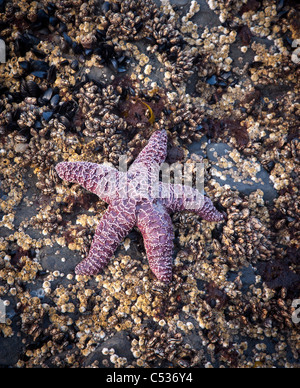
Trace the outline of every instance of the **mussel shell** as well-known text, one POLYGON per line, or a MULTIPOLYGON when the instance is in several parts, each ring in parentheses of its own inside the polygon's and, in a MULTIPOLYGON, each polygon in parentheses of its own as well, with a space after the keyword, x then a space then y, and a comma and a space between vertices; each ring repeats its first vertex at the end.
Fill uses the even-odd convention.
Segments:
POLYGON ((68 118, 64 116, 61 115, 59 118, 59 121, 67 128, 68 128, 72 125, 71 124, 68 118))
POLYGON ((12 112, 11 116, 11 120, 14 122, 16 122, 20 117, 21 113, 21 109, 19 108, 16 109, 16 110, 12 112))
POLYGON ((24 95, 20 92, 9 92, 5 91, 6 96, 9 103, 19 103, 23 101, 24 97, 24 95))
POLYGON ((49 22, 49 16, 43 9, 39 9, 37 13, 37 18, 35 22, 31 23, 30 27, 34 30, 38 30, 43 29, 43 28, 48 26, 49 22))
POLYGON ((137 33, 138 33, 142 30, 144 26, 144 22, 142 21, 138 22, 134 27, 135 28, 137 33))
POLYGON ((217 76, 215 75, 213 75, 207 79, 206 82, 207 83, 211 85, 216 85, 217 83, 217 76))
POLYGON ((0 32, 5 29, 9 27, 9 24, 8 23, 4 21, 0 21, 0 32))
POLYGON ((42 123, 38 120, 37 120, 34 125, 34 128, 38 131, 42 129, 43 127, 42 123))
POLYGON ((51 83, 55 82, 56 78, 56 72, 57 74, 56 67, 55 65, 51 65, 47 73, 47 79, 49 83, 51 83))
POLYGON ((115 13, 119 13, 120 11, 120 5, 116 3, 112 2, 111 4, 110 2, 111 10, 115 13))
POLYGON ((158 45, 157 51, 160 53, 167 52, 165 53, 169 53, 169 51, 172 46, 172 44, 168 41, 163 43, 162 43, 158 45))
POLYGON ((226 80, 232 76, 232 72, 230 70, 229 72, 225 72, 221 73, 221 78, 225 80, 226 80))
POLYGON ((70 65, 71 69, 76 71, 76 69, 77 71, 79 67, 79 63, 77 59, 74 59, 71 63, 70 65))
POLYGON ((73 42, 71 38, 65 33, 67 32, 63 32, 62 35, 64 39, 69 46, 72 46, 73 42))
POLYGON ((49 102, 51 99, 53 94, 53 90, 52 88, 48 88, 43 95, 42 98, 45 102, 49 102))
POLYGON ((277 3, 276 8, 277 12, 281 10, 284 6, 285 0, 277 0, 277 3))
POLYGON ((127 60, 128 58, 124 55, 121 56, 117 59, 119 64, 119 65, 124 64, 127 60))
POLYGON ((30 72, 31 66, 30 62, 28 61, 23 61, 19 62, 20 67, 27 72, 30 72))
POLYGON ((29 96, 30 97, 39 97, 41 93, 41 90, 37 83, 33 81, 31 81, 25 82, 24 79, 21 83, 20 90, 21 94, 25 97, 29 96))
POLYGON ((30 50, 40 42, 40 40, 32 34, 26 32, 23 34, 18 36, 15 41, 14 43, 14 47, 15 53, 19 56, 25 56, 26 52, 30 50))
POLYGON ((123 66, 119 66, 117 70, 119 72, 117 73, 122 73, 127 71, 127 68, 123 66))
POLYGON ((0 13, 4 13, 5 11, 6 0, 0 0, 0 13))
POLYGON ((6 87, 0 85, 0 96, 8 91, 10 90, 6 87))
POLYGON ((48 71, 49 67, 49 64, 47 62, 39 60, 35 60, 30 63, 33 71, 44 71, 44 72, 48 71))
POLYGON ((73 42, 72 45, 72 49, 74 53, 74 54, 79 55, 83 53, 84 51, 83 47, 82 45, 77 43, 78 42, 73 42))
POLYGON ((129 85, 128 90, 130 95, 134 97, 136 96, 136 94, 135 90, 131 87, 129 85))
POLYGON ((60 34, 65 32, 67 31, 67 27, 65 23, 60 21, 60 25, 59 26, 58 31, 60 34))
POLYGON ((33 71, 31 74, 38 78, 46 78, 47 74, 47 72, 43 71, 33 71))
POLYGON ((50 16, 49 20, 49 24, 54 27, 57 26, 58 22, 59 24, 59 20, 58 18, 54 16, 50 16))
POLYGON ((59 65, 61 66, 65 66, 69 64, 69 60, 68 59, 64 59, 66 60, 61 61, 59 65))
POLYGON ((44 78, 49 68, 49 64, 47 62, 39 60, 31 60, 29 61, 20 61, 19 63, 20 67, 26 71, 27 73, 31 73, 39 78, 44 78))
POLYGON ((39 9, 39 11, 37 13, 37 20, 43 24, 44 25, 48 25, 49 21, 49 16, 43 9, 39 9))
POLYGON ((105 1, 102 6, 101 9, 104 15, 105 14, 110 10, 110 2, 106 1, 105 1))
POLYGON ((25 40, 26 39, 29 44, 33 46, 38 45, 40 43, 40 39, 38 38, 34 35, 28 32, 26 32, 21 36, 23 36, 25 40))
POLYGON ((118 62, 115 58, 111 58, 109 62, 113 69, 117 71, 118 69, 118 62))
POLYGON ((98 41, 101 42, 105 41, 106 39, 106 32, 104 30, 96 29, 96 31, 95 35, 98 41))
POLYGON ((47 122, 49 122, 51 118, 52 118, 54 113, 52 112, 54 111, 46 111, 42 113, 42 115, 43 119, 47 122))
POLYGON ((50 103, 50 105, 54 108, 56 108, 60 100, 60 96, 57 94, 56 94, 51 98, 50 103))
POLYGON ((147 36, 146 38, 145 36, 145 41, 150 44, 153 45, 155 45, 157 43, 155 38, 152 36, 147 36))
POLYGON ((37 56, 39 58, 43 59, 47 57, 49 55, 40 50, 35 47, 34 46, 31 50, 31 52, 37 56))
POLYGON ((219 80, 217 84, 219 86, 223 87, 227 87, 227 83, 225 81, 221 80, 219 80))
POLYGON ((87 57, 91 55, 92 55, 93 51, 93 49, 85 49, 84 52, 85 56, 87 56, 87 57))
POLYGON ((47 5, 47 10, 49 15, 52 16, 54 15, 57 8, 55 4, 56 3, 50 2, 48 2, 47 5))
POLYGON ((97 55, 101 56, 102 52, 102 48, 100 47, 98 47, 94 49, 94 54, 97 55))

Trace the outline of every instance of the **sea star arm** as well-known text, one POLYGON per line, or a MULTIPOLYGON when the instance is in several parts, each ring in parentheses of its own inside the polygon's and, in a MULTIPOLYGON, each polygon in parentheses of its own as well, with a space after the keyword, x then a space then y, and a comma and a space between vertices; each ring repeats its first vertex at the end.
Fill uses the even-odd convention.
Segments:
POLYGON ((160 188, 160 193, 164 205, 168 210, 169 212, 186 211, 184 210, 194 212, 205 220, 211 222, 218 222, 224 219, 224 215, 215 208, 211 200, 207 197, 203 195, 197 190, 189 186, 183 186, 178 184, 170 185, 161 183, 160 188))
POLYGON ((155 165, 159 165, 164 162, 167 154, 167 135, 166 130, 161 130, 155 132, 151 137, 148 143, 139 154, 133 163, 131 167, 135 166, 141 163, 145 165, 149 168, 153 168, 155 165))
POLYGON ((159 203, 153 204, 149 203, 144 203, 140 206, 137 217, 137 225, 143 236, 145 248, 150 268, 159 280, 167 283, 171 281, 172 275, 172 263, 173 243, 174 233, 171 219, 166 209, 159 203))
POLYGON ((56 165, 56 170, 61 179, 78 183, 88 190, 94 193, 107 203, 110 203, 112 197, 116 192, 116 187, 119 177, 119 172, 114 168, 109 166, 96 164, 97 163, 83 162, 61 162, 56 165))
POLYGON ((76 274, 94 275, 95 274, 105 267, 116 249, 120 243, 133 227, 136 221, 135 208, 129 201, 119 201, 110 205, 101 219, 96 229, 89 253, 88 257, 78 264, 75 270, 76 274))

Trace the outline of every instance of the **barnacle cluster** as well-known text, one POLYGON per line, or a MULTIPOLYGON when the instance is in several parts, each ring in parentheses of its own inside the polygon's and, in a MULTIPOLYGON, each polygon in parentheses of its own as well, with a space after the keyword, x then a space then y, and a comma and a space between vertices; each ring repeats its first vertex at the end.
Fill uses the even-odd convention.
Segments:
POLYGON ((0 305, 5 306, 6 320, 0 323, 0 366, 27 367, 100 367, 294 367, 299 365, 299 324, 295 316, 295 303, 300 297, 299 243, 300 239, 299 174, 300 170, 299 115, 299 69, 300 9, 296 1, 270 0, 145 1, 123 0, 30 1, 2 0, 0 4, 0 37, 6 44, 6 63, 0 63, 0 305), (167 162, 203 162, 205 166, 205 191, 226 214, 226 222, 217 225, 205 222, 190 213, 172 215, 175 231, 174 280, 167 287, 155 281, 148 268, 141 235, 135 229, 129 234, 105 270, 93 278, 74 275, 74 266, 87 254, 95 228, 105 209, 105 204, 82 188, 59 180, 54 168, 59 161, 72 160, 118 164, 120 156, 126 155, 128 163, 133 161, 153 131, 167 128, 169 141, 167 162), (211 141, 226 151, 229 146, 231 159, 215 154, 213 160, 208 151, 211 141), (263 170, 270 182, 260 182, 258 175, 263 170), (246 181, 252 192, 242 190, 246 181), (229 176, 236 185, 229 185, 229 176))

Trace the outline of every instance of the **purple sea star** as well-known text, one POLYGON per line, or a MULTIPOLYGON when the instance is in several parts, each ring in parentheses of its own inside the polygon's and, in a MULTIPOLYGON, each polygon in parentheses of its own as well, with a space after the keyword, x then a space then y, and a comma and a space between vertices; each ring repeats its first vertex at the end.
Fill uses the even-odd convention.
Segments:
POLYGON ((103 200, 109 204, 108 208, 97 226, 88 257, 76 266, 75 273, 80 274, 92 275, 99 272, 108 262, 118 245, 136 224, 143 236, 145 248, 150 268, 159 280, 167 283, 172 280, 173 228, 170 215, 171 212, 189 210, 194 212, 206 220, 217 222, 223 220, 223 214, 217 211, 209 198, 205 197, 197 190, 189 186, 159 182, 158 177, 160 166, 165 160, 167 152, 167 134, 165 130, 155 131, 147 145, 140 153, 127 172, 122 172, 112 167, 86 162, 61 162, 56 167, 56 171, 61 178, 70 182, 76 182, 97 195, 103 200))

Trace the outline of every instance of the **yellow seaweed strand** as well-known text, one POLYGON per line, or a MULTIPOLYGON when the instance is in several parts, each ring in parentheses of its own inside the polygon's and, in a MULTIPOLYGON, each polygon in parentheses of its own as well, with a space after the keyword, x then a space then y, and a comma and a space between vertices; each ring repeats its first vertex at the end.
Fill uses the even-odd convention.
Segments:
POLYGON ((149 111, 150 115, 150 118, 148 120, 150 124, 154 124, 155 120, 155 118, 152 108, 147 104, 143 101, 141 100, 142 103, 146 106, 149 111))

